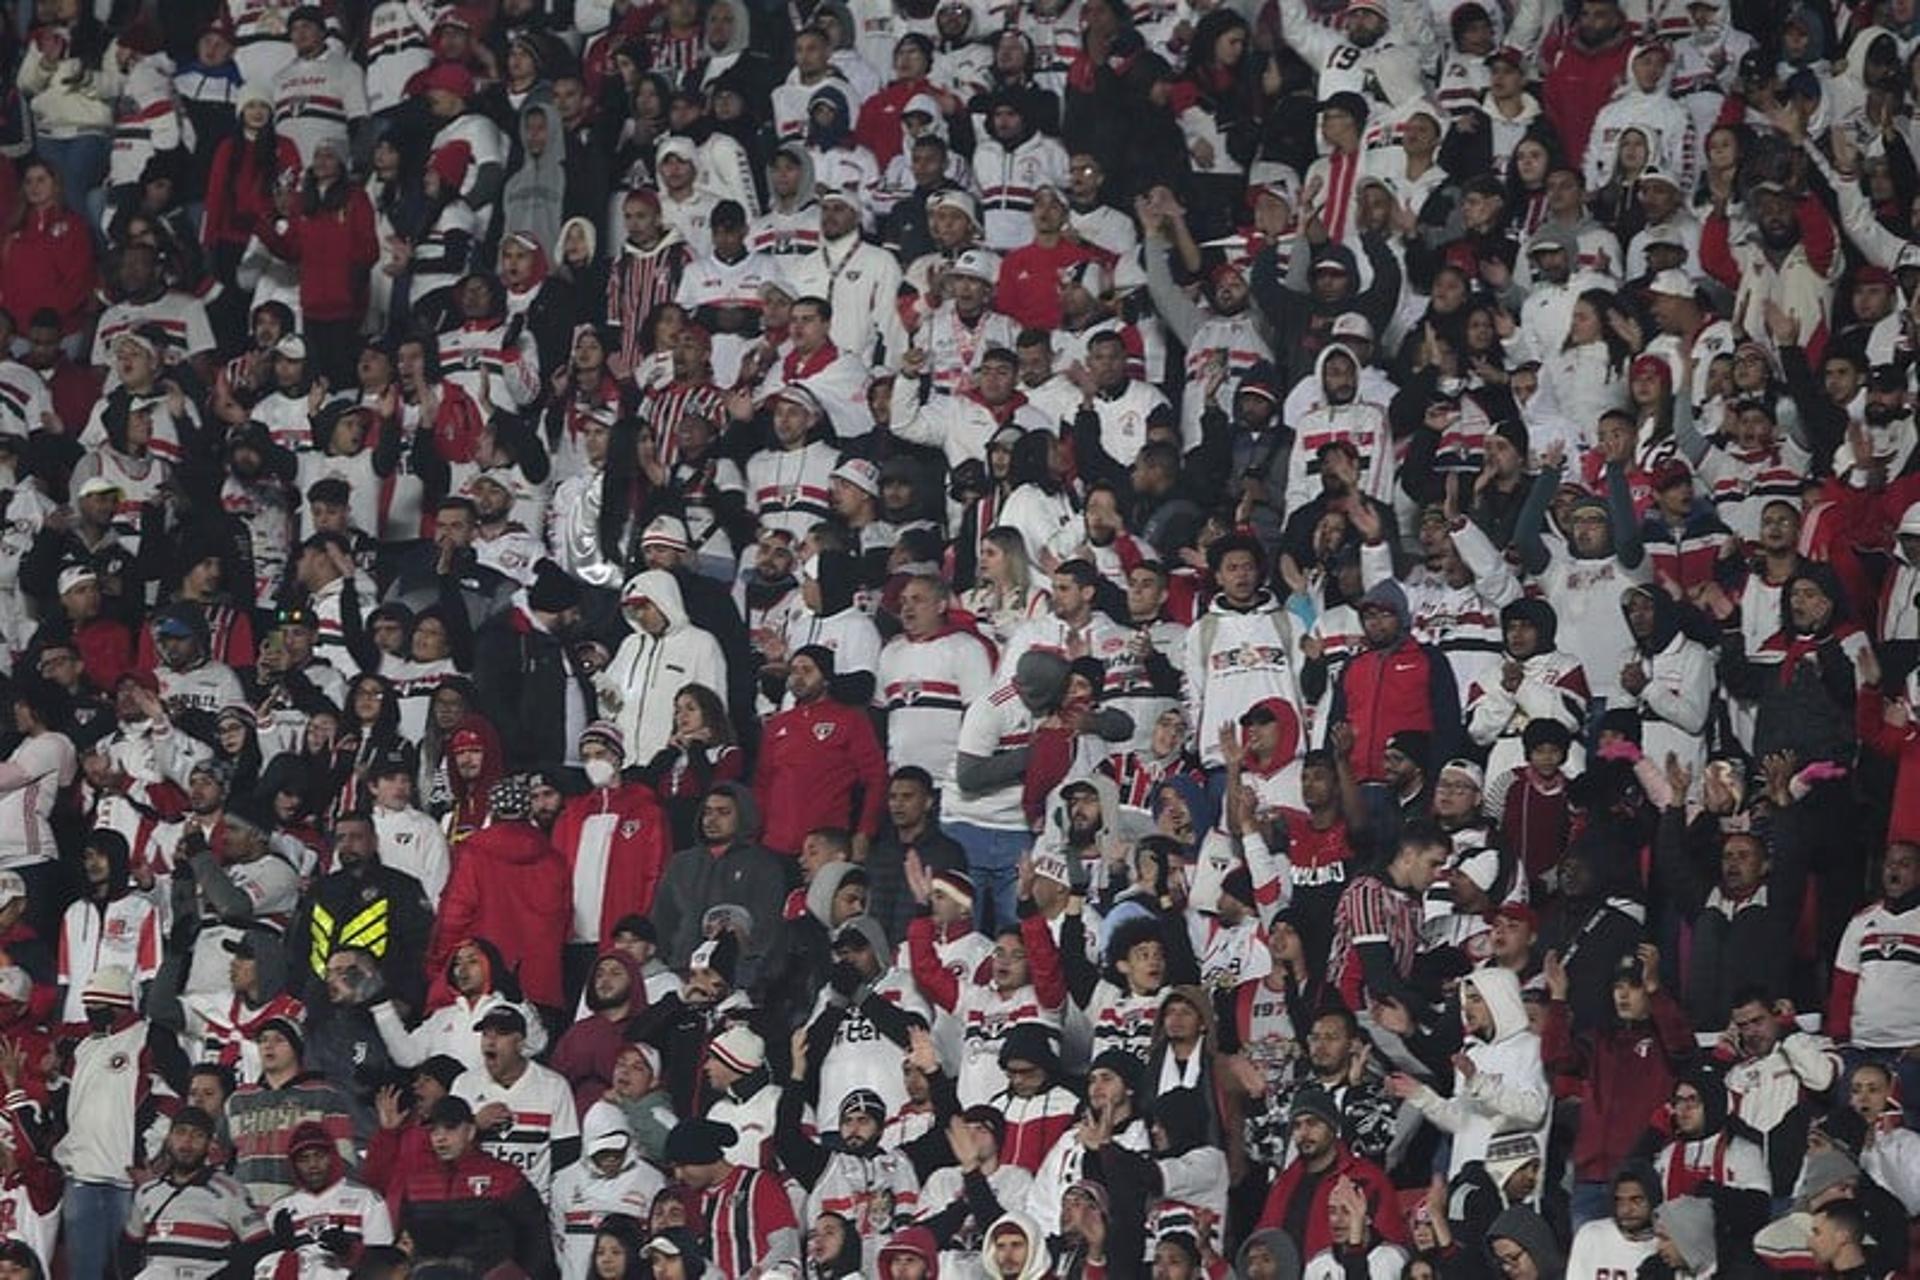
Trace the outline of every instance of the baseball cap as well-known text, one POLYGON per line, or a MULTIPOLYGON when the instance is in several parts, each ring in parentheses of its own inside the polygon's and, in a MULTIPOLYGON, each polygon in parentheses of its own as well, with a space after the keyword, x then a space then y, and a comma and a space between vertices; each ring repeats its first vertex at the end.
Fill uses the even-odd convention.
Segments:
POLYGON ((474 1024, 474 1031, 493 1030, 499 1032, 525 1035, 529 1029, 525 1016, 517 1008, 503 1004, 495 1007, 474 1024))
POLYGON ((1697 293, 1696 285, 1685 273, 1677 269, 1669 268, 1656 274, 1648 286, 1649 292, 1655 295, 1687 299, 1693 299, 1697 293))
POLYGON ((77 565, 66 568, 59 574, 57 582, 57 594, 63 595, 69 591, 90 582, 98 582, 98 576, 90 566, 77 565))
POLYGON ((307 347, 301 335, 291 334, 280 339, 273 349, 276 356, 301 362, 308 358, 307 347))
POLYGON ((83 498, 105 494, 120 494, 122 490, 118 482, 104 476, 95 476, 83 482, 75 492, 77 497, 83 498))
POLYGON ((872 462, 862 458, 849 458, 840 463, 830 474, 830 479, 840 479, 871 496, 878 497, 880 489, 880 473, 872 462))
POLYGON ((997 281, 1000 264, 998 256, 989 250, 978 248, 969 248, 958 255, 948 268, 948 274, 968 277, 992 284, 997 281))

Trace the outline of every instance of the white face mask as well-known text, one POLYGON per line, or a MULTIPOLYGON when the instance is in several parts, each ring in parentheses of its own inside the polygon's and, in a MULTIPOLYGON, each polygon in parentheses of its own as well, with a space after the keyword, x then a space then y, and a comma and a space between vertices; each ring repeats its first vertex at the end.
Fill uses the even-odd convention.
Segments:
POLYGON ((595 758, 584 761, 583 769, 591 785, 597 788, 607 787, 617 778, 619 771, 618 766, 613 762, 604 758, 595 758))

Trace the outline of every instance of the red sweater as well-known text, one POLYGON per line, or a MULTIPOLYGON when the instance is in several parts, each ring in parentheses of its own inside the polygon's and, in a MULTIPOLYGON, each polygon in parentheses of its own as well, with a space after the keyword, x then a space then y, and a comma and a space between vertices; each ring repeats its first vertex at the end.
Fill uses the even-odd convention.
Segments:
POLYGON ((1558 1077, 1577 1077, 1582 1117, 1573 1150, 1578 1181, 1606 1182, 1621 1165, 1647 1128, 1651 1117, 1666 1105, 1675 1079, 1674 1064, 1687 1062, 1696 1050, 1693 1032, 1677 1001, 1663 988, 1652 994, 1650 1022, 1636 1026, 1613 1025, 1592 1034, 1575 1037, 1572 1032, 1570 1007, 1562 1000, 1548 1004, 1542 1034, 1542 1056, 1546 1067, 1558 1077))
POLYGON ((305 319, 323 322, 359 321, 366 313, 368 298, 368 273, 378 259, 379 249, 372 206, 363 190, 350 187, 343 207, 309 214, 300 209, 282 224, 263 221, 258 229, 263 243, 276 255, 302 265, 299 273, 301 309, 305 319))
POLYGON ((1033 242, 1009 253, 1002 262, 995 297, 995 307, 1015 319, 1019 326, 1051 330, 1061 327, 1060 272, 1100 256, 1084 245, 1063 241, 1050 249, 1033 242))
POLYGON ((275 215, 271 190, 283 174, 300 172, 299 150, 289 138, 276 138, 274 172, 261 175, 253 146, 237 135, 222 140, 215 148, 208 175, 203 241, 209 248, 224 244, 242 248, 255 231, 272 223, 275 215))
POLYGON ((1384 779, 1383 753, 1388 739, 1397 732, 1415 730, 1431 734, 1435 729, 1435 664, 1447 661, 1432 651, 1405 637, 1389 649, 1370 649, 1351 658, 1341 676, 1342 707, 1334 710, 1334 720, 1349 719, 1354 735, 1350 758, 1356 776, 1362 783, 1384 779))
MULTIPOLYGON (((0 240, 0 302, 15 316, 17 325, 24 329, 34 312, 50 308, 62 318, 63 332, 71 333, 78 329, 97 282, 91 234, 83 218, 64 209, 29 210, 20 226, 0 240)), ((84 415, 78 424, 67 424, 73 431, 85 423, 84 415)))
POLYGON ((871 837, 879 833, 888 781, 885 758, 865 711, 824 697, 777 714, 767 724, 754 791, 765 821, 764 846, 789 856, 798 852, 807 833, 822 827, 847 828, 871 837))
POLYGON ((594 789, 570 799, 555 824, 551 841, 566 860, 575 888, 576 906, 583 911, 597 903, 595 943, 610 939, 614 923, 628 914, 648 914, 672 842, 669 824, 651 787, 644 783, 634 782, 594 789), (577 884, 579 877, 591 874, 598 881, 592 884, 577 884), (583 842, 587 858, 583 868, 583 842))

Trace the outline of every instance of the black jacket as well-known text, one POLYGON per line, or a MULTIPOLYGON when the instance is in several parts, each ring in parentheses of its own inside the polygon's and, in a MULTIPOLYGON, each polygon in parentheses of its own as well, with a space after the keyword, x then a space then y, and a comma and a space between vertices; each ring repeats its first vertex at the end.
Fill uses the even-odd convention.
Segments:
POLYGON ((568 681, 572 681, 591 717, 596 698, 589 679, 572 657, 565 638, 535 629, 517 608, 487 621, 476 634, 474 675, 483 711, 500 732, 510 770, 558 767, 568 756, 566 702, 568 681))
POLYGON ((308 888, 286 934, 290 962, 289 988, 311 1007, 325 1004, 325 965, 335 950, 350 944, 373 954, 389 993, 417 1009, 423 1008, 423 970, 435 914, 421 881, 406 872, 376 863, 362 869, 341 869, 322 878, 308 888))

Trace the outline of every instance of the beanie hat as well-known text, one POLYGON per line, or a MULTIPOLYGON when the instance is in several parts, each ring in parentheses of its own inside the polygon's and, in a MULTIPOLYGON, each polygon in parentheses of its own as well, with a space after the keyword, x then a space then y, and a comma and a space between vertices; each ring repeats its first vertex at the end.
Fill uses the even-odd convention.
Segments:
POLYGON ((282 1035, 290 1044, 296 1055, 304 1057, 305 1049, 304 1033, 294 1019, 284 1016, 278 1016, 268 1019, 257 1027, 253 1034, 253 1039, 257 1042, 261 1036, 269 1032, 276 1032, 282 1035))
POLYGON ((609 748, 623 762, 626 758, 626 748, 623 734, 616 724, 603 720, 596 720, 588 725, 581 733, 580 743, 583 747, 588 741, 597 741, 609 748))
POLYGON ((965 910, 971 911, 974 901, 974 887, 970 878, 965 872, 956 869, 935 871, 932 878, 932 892, 948 897, 965 910))
POLYGON ((97 969, 89 979, 82 991, 82 1004, 97 1004, 129 1009, 133 1008, 132 975, 128 969, 121 965, 108 965, 97 969))
POLYGON ((819 669, 822 676, 831 680, 835 674, 835 661, 833 651, 825 646, 816 644, 804 646, 792 654, 795 659, 803 657, 807 658, 819 669))
POLYGON ((1305 1116, 1316 1117, 1326 1124, 1337 1134, 1341 1131, 1342 1117, 1338 1106, 1331 1093, 1315 1084, 1301 1089, 1296 1093, 1289 1110, 1289 1124, 1305 1116))
POLYGON ((744 1075, 751 1073, 765 1064, 765 1041, 747 1026, 734 1025, 713 1039, 708 1046, 708 1054, 730 1069, 744 1075))
POLYGON ((492 816, 509 819, 523 819, 529 815, 531 807, 531 788, 525 775, 510 775, 500 779, 493 784, 488 793, 489 806, 492 816))
POLYGON ((535 580, 528 590, 528 602, 531 608, 548 613, 559 613, 579 605, 581 593, 578 582, 550 560, 543 559, 537 564, 535 580))

